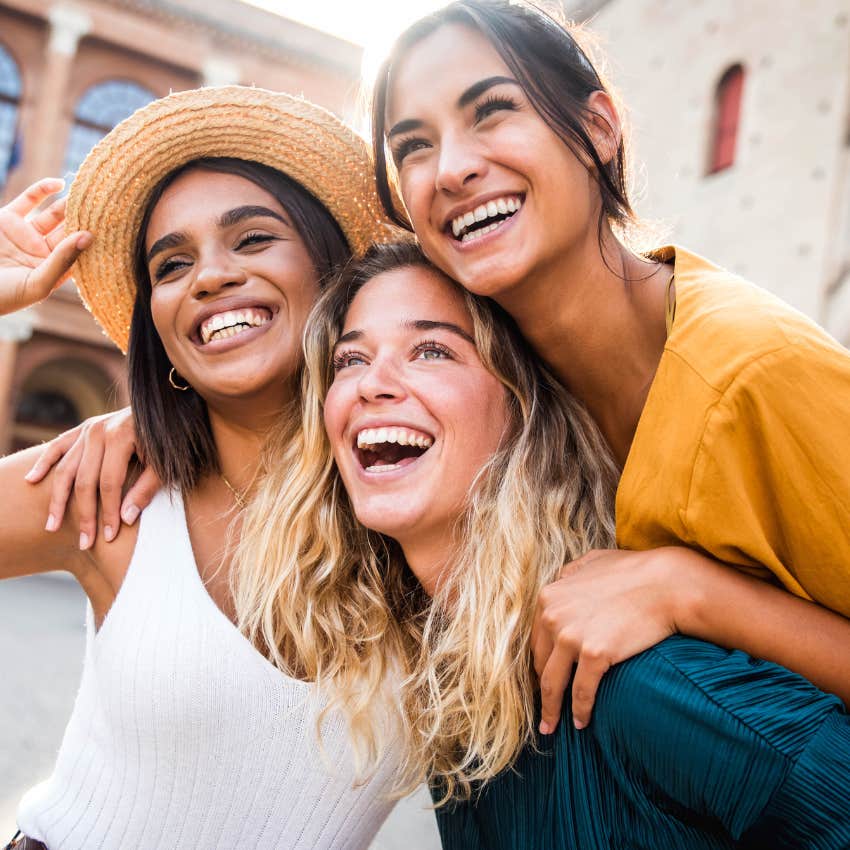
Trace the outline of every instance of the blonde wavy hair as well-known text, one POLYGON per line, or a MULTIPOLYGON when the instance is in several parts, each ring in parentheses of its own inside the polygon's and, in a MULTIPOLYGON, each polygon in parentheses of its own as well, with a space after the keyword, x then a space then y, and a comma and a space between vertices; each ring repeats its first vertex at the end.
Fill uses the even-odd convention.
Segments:
POLYGON ((464 292, 481 361, 505 387, 509 420, 506 439, 475 479, 462 518, 462 542, 451 571, 432 600, 420 589, 396 542, 358 524, 336 468, 323 424, 323 402, 334 377, 331 354, 356 291, 380 273, 408 267, 436 270, 413 243, 401 242, 374 248, 323 294, 310 317, 305 337, 306 373, 302 389, 303 429, 284 421, 270 446, 263 480, 246 514, 237 559, 235 595, 239 626, 280 669, 329 689, 329 708, 340 708, 347 716, 359 769, 368 772, 382 756, 398 728, 379 721, 375 707, 393 702, 399 708, 404 749, 397 791, 403 794, 425 777, 443 788, 443 800, 470 795, 476 782, 493 777, 512 763, 523 746, 534 740, 535 684, 530 651, 530 629, 539 588, 557 576, 562 565, 591 549, 614 545, 613 499, 618 471, 590 415, 533 356, 508 315, 492 302, 464 292))

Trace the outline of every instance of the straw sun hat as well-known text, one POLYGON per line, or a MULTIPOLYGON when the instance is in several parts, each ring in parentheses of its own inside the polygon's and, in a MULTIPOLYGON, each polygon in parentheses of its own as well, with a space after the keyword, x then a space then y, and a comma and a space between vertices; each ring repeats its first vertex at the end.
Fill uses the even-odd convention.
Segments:
POLYGON ((228 86, 178 92, 145 106, 117 126, 92 149, 76 175, 68 197, 66 220, 68 230, 89 230, 96 236, 92 245, 79 258, 73 275, 83 301, 107 334, 126 353, 136 288, 133 270, 133 254, 143 214, 153 189, 166 175, 191 160, 206 157, 232 157, 259 162, 287 174, 316 196, 336 219, 355 254, 361 254, 372 242, 389 240, 394 232, 384 217, 374 187, 373 171, 366 143, 328 111, 300 98, 256 88, 228 86))

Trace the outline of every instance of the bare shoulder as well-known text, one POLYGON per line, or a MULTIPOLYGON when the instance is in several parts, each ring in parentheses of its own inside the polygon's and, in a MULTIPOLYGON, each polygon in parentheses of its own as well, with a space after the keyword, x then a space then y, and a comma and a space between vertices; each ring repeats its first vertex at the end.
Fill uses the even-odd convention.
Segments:
POLYGON ((103 601, 108 588, 117 589, 125 573, 135 545, 136 528, 124 529, 112 544, 98 544, 87 552, 80 552, 78 524, 73 498, 60 528, 52 533, 45 529, 53 482, 53 471, 37 484, 29 484, 24 477, 41 453, 41 447, 37 446, 0 459, 0 579, 56 570, 68 571, 76 577, 94 603, 96 599, 103 601))

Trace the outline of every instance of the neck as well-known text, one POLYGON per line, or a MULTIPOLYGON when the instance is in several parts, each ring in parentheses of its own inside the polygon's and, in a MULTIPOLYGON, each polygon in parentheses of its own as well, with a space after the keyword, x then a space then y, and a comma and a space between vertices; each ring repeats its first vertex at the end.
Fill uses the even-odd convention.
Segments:
POLYGON ((270 429, 281 419, 292 399, 291 392, 282 393, 278 390, 259 398, 242 398, 218 400, 208 403, 208 414, 222 474, 238 493, 246 493, 257 475, 261 451, 270 429))
POLYGON ((663 352, 666 336, 664 301, 671 268, 644 260, 625 249, 606 226, 600 243, 595 232, 573 251, 560 257, 554 266, 530 277, 499 302, 513 316, 524 336, 574 395, 583 402, 596 421, 621 467, 625 462, 650 386, 663 352))
POLYGON ((427 594, 432 597, 439 591, 451 562, 453 552, 457 552, 457 543, 453 534, 445 529, 416 535, 414 540, 399 540, 407 564, 427 594))

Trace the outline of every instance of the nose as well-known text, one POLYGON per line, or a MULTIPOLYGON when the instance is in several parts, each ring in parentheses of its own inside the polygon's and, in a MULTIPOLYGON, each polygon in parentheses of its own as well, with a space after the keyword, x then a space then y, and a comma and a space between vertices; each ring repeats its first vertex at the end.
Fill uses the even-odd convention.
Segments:
POLYGON ((469 134, 445 134, 441 141, 436 178, 436 189, 451 193, 459 192, 471 182, 485 175, 487 168, 487 164, 480 147, 469 134))
POLYGON ((392 359, 388 357, 377 357, 363 370, 358 383, 358 391, 361 401, 368 403, 402 400, 406 395, 398 364, 392 359))
POLYGON ((200 255, 196 262, 196 271, 193 283, 193 295, 198 298, 217 293, 229 287, 238 287, 246 282, 247 276, 230 252, 223 248, 209 249, 200 255))

